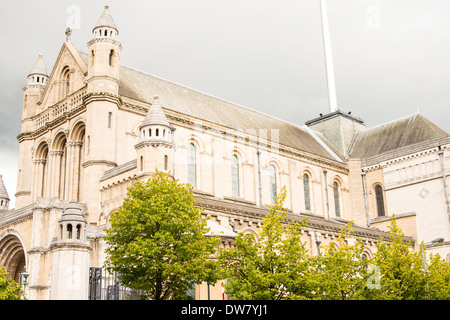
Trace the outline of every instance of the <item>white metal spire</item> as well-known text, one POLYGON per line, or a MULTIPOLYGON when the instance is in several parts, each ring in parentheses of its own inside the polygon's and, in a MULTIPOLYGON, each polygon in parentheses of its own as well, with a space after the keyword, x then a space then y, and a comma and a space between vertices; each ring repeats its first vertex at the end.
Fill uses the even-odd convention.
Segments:
POLYGON ((327 80, 328 93, 329 103, 329 111, 333 112, 338 110, 337 105, 336 91, 335 87, 334 68, 333 64, 331 46, 327 14, 326 5, 326 0, 320 0, 321 20, 323 40, 324 51, 326 72, 327 80))

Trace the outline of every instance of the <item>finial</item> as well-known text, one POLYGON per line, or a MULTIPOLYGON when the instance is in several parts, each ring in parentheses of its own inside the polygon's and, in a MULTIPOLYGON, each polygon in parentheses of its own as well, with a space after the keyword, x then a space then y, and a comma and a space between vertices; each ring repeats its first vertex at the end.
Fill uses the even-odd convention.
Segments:
POLYGON ((65 33, 66 37, 66 41, 67 43, 70 39, 70 37, 72 33, 72 29, 68 27, 68 29, 67 27, 65 33))

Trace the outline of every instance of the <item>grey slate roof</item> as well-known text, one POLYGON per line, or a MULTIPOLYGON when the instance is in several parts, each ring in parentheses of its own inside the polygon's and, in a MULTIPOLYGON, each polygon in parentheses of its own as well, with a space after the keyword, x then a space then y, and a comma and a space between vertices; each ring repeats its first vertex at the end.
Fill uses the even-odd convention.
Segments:
MULTIPOLYGON (((236 130, 241 130, 245 132, 262 129, 267 131, 267 140, 271 142, 271 129, 278 129, 278 143, 331 160, 336 160, 323 146, 302 127, 227 101, 160 78, 125 66, 120 66, 119 95, 151 104, 155 95, 159 96, 159 102, 163 109, 168 109, 177 113, 218 124, 236 130)), ((82 60, 88 65, 88 54, 78 50, 82 60)))
POLYGON ((278 137, 280 145, 284 145, 328 159, 334 159, 304 128, 259 112, 209 95, 186 87, 121 65, 120 72, 120 78, 119 95, 151 103, 153 96, 157 93, 160 102, 163 107, 188 116, 222 125, 231 129, 244 131, 264 129, 267 133, 267 140, 271 141, 271 129, 279 130, 278 137))
POLYGON ((431 148, 433 141, 439 143, 450 138, 449 134, 437 126, 420 114, 415 114, 410 116, 360 131, 356 137, 354 145, 350 152, 350 157, 354 159, 365 159, 396 151, 396 150, 407 149, 412 152, 411 146, 423 146, 423 148, 431 148))

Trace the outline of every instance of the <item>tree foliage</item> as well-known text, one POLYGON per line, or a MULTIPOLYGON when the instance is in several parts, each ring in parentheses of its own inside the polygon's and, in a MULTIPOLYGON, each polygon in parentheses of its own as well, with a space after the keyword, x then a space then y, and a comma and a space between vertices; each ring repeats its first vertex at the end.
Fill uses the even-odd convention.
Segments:
POLYGON ((258 235, 238 233, 233 248, 223 248, 217 251, 218 237, 204 237, 208 230, 206 220, 202 217, 192 193, 192 187, 171 179, 169 175, 158 172, 153 178, 145 182, 138 181, 130 188, 122 206, 111 215, 109 228, 105 239, 108 244, 106 266, 110 272, 119 272, 122 284, 133 289, 142 289, 146 291, 146 299, 187 299, 187 291, 194 283, 207 282, 212 284, 226 277, 225 293, 231 294, 232 299, 251 300, 312 299, 343 300, 359 300, 364 299, 389 300, 450 299, 450 259, 444 260, 437 254, 424 259, 423 244, 415 251, 411 244, 404 242, 404 234, 392 216, 388 238, 378 240, 376 254, 369 260, 363 258, 364 242, 353 235, 352 223, 343 226, 338 237, 330 244, 320 246, 320 254, 311 257, 308 248, 309 244, 301 238, 307 220, 289 221, 283 205, 287 193, 284 186, 263 222, 258 235))
POLYGON ((282 207, 286 194, 286 190, 284 187, 273 205, 269 209, 269 214, 263 220, 258 242, 253 234, 239 234, 236 239, 234 248, 221 250, 219 254, 219 260, 228 280, 225 289, 227 293, 231 294, 233 299, 251 299, 266 300, 299 299, 304 298, 306 274, 308 267, 308 255, 307 250, 301 239, 302 232, 301 227, 305 225, 305 221, 286 221, 286 211, 282 207))
POLYGON ((8 274, 5 267, 1 267, 3 268, 0 268, 0 300, 19 300, 23 298, 23 292, 22 287, 13 280, 7 278, 8 274))
POLYGON ((293 222, 286 222, 286 211, 281 209, 287 192, 283 187, 274 205, 270 207, 268 216, 263 219, 263 224, 259 234, 260 242, 251 234, 245 235, 241 233, 236 237, 235 248, 221 250, 219 257, 220 264, 224 268, 227 279, 226 292, 232 295, 232 299, 257 299, 262 300, 293 299, 356 300, 389 300, 450 299, 450 261, 442 259, 439 255, 432 255, 425 261, 423 257, 423 244, 419 251, 413 249, 412 244, 404 241, 404 234, 395 221, 395 216, 391 218, 390 232, 387 239, 380 238, 377 243, 378 249, 373 258, 369 260, 364 256, 364 241, 353 236, 352 223, 343 226, 337 239, 329 244, 320 246, 320 255, 310 256, 301 237, 305 221, 293 222))
POLYGON ((404 243, 404 235, 397 223, 394 215, 391 219, 390 232, 388 236, 390 240, 388 241, 379 240, 377 245, 378 249, 371 263, 377 266, 380 272, 380 289, 368 291, 368 298, 373 299, 404 300, 408 300, 427 299, 426 277, 424 267, 424 263, 421 251, 414 251, 410 242, 404 243))
POLYGON ((367 263, 363 258, 364 244, 361 239, 355 239, 354 243, 350 242, 353 231, 351 228, 352 222, 342 227, 336 242, 332 242, 326 246, 321 246, 321 254, 311 257, 312 262, 309 277, 311 285, 310 299, 338 300, 344 300, 361 299, 364 291, 367 285, 367 280, 370 275, 367 268, 367 263))
POLYGON ((146 291, 146 298, 157 300, 170 299, 188 299, 186 292, 191 288, 194 282, 199 283, 205 281, 212 283, 218 280, 220 273, 214 260, 209 259, 218 246, 218 239, 214 237, 204 237, 208 230, 207 225, 207 220, 201 216, 201 211, 196 205, 191 186, 174 181, 168 174, 159 172, 146 182, 138 181, 128 189, 128 193, 121 207, 110 216, 110 227, 106 232, 107 253, 106 266, 110 272, 119 272, 122 284, 133 289, 141 289, 146 291))

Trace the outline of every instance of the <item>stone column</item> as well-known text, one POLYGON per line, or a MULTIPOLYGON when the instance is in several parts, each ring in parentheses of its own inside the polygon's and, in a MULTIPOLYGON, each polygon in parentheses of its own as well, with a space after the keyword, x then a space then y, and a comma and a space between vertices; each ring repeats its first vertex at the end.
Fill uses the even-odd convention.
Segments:
POLYGON ((82 142, 78 141, 72 141, 71 144, 71 174, 70 185, 69 190, 70 200, 74 199, 79 200, 79 192, 80 170, 80 153, 82 142))
POLYGON ((67 152, 66 157, 65 178, 64 195, 64 200, 69 200, 70 202, 71 193, 72 187, 71 189, 72 178, 73 158, 73 141, 70 141, 66 143, 66 148, 67 152))
POLYGON ((59 188, 61 169, 61 163, 63 152, 64 151, 51 151, 50 153, 51 173, 49 181, 50 181, 50 190, 49 197, 51 198, 55 197, 59 197, 59 188))
POLYGON ((46 159, 36 159, 38 160, 34 160, 34 176, 33 174, 34 180, 34 187, 32 191, 33 193, 33 202, 35 202, 38 198, 43 196, 43 181, 44 167, 46 163, 46 159))

